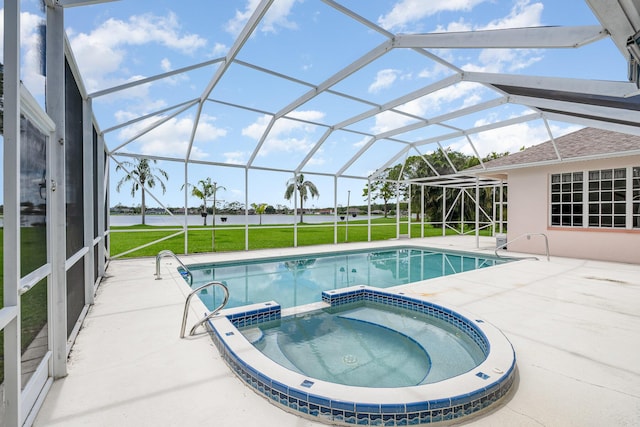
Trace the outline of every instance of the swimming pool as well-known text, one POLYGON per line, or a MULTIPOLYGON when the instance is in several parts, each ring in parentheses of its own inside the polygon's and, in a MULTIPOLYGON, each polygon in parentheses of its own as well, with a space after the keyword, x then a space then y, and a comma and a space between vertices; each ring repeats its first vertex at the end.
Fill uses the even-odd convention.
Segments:
MULTIPOLYGON (((417 385, 382 387, 347 385, 320 379, 279 364, 258 350, 239 330, 246 328, 253 328, 263 323, 282 321, 282 307, 273 301, 224 310, 209 321, 214 343, 229 366, 246 384, 281 408, 307 418, 338 425, 401 426, 452 422, 486 411, 508 393, 515 379, 516 361, 512 346, 503 334, 490 324, 472 315, 431 303, 424 299, 366 286, 355 286, 322 292, 323 303, 331 307, 350 306, 364 301, 387 306, 416 317, 427 315, 446 323, 479 347, 483 354, 482 360, 467 371, 434 382, 422 381, 417 385)), ((425 364, 429 358, 431 348, 422 348, 425 364)), ((340 343, 334 343, 336 349, 340 343)))
MULTIPOLYGON (((511 261, 509 258, 498 258, 459 252, 449 252, 428 248, 403 246, 390 248, 303 255, 296 257, 285 257, 258 259, 247 262, 220 262, 188 266, 193 276, 192 287, 197 287, 210 281, 219 281, 228 286, 230 297, 227 307, 235 307, 272 300, 276 300, 284 309, 320 301, 322 291, 357 285, 365 285, 385 288, 492 266, 511 261)), ((198 296, 210 310, 216 307, 222 299, 221 291, 213 292, 209 289, 198 296)))
POLYGON ((451 323, 428 314, 383 304, 365 301, 361 301, 293 315, 241 329, 244 336, 259 350, 277 363, 294 371, 322 380, 340 384, 364 387, 396 388, 437 382, 468 372, 484 361, 486 346, 482 345, 451 323))

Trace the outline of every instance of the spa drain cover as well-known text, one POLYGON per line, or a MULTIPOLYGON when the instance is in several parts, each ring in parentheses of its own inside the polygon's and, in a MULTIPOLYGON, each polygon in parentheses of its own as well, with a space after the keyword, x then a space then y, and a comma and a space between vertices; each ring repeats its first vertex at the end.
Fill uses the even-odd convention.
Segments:
POLYGON ((357 357, 353 355, 349 355, 349 354, 343 356, 343 362, 348 365, 352 365, 357 363, 358 361, 357 357))

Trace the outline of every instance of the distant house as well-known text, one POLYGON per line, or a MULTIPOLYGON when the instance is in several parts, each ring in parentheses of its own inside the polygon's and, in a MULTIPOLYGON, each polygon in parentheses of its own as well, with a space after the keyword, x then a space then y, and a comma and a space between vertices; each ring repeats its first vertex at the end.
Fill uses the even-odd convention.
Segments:
MULTIPOLYGON (((640 263, 640 136, 625 134, 593 128, 585 128, 578 131, 532 147, 517 153, 485 163, 486 169, 474 169, 480 175, 505 179, 508 183, 508 226, 507 241, 512 241, 525 233, 543 233, 548 236, 551 255, 633 263, 640 263)), ((544 253, 544 238, 519 239, 508 245, 508 250, 540 254, 544 253)))

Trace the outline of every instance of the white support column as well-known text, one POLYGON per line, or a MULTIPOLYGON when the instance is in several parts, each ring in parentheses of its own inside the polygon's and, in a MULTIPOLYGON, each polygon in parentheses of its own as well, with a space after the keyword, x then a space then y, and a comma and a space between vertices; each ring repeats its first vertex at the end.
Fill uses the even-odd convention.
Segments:
MULTIPOLYGON (((110 157, 105 157, 107 158, 103 158, 104 163, 104 167, 103 192, 102 194, 104 199, 105 213, 106 217, 103 219, 105 222, 104 226, 105 226, 104 230, 110 230, 110 191, 108 191, 110 179, 110 157)), ((110 237, 105 231, 104 237, 105 241, 103 246, 104 246, 105 256, 100 259, 104 264, 104 258, 110 258, 110 237)), ((105 146, 104 141, 104 135, 101 135, 101 145, 104 149, 105 146)), ((104 275, 104 265, 100 273, 104 275)))
POLYGON ((337 176, 334 175, 334 244, 337 244, 338 232, 338 214, 337 209, 338 211, 337 204, 337 176))
POLYGON ((90 98, 85 98, 82 103, 83 125, 83 193, 84 229, 84 246, 89 250, 84 256, 85 288, 85 303, 90 305, 94 303, 95 284, 94 275, 95 264, 94 259, 94 221, 95 217, 94 206, 94 188, 93 181, 94 177, 93 150, 95 149, 93 141, 92 103, 90 98))
POLYGON ((503 232, 503 195, 504 183, 501 179, 499 197, 499 233, 502 234, 503 232))
POLYGON ((475 227, 476 245, 476 249, 479 249, 480 245, 479 244, 479 231, 480 226, 479 219, 480 210, 479 201, 479 178, 480 177, 476 176, 475 193, 475 227))
POLYGON ((494 185, 492 188, 492 219, 491 217, 492 225, 492 231, 491 235, 495 237, 496 231, 496 213, 497 209, 496 198, 496 188, 494 185))
POLYGON ((3 160, 4 226, 3 259, 4 307, 0 308, 1 313, 11 318, 4 328, 4 399, 0 403, 5 407, 0 409, 0 422, 4 425, 21 425, 21 371, 20 358, 21 354, 20 325, 20 299, 18 293, 20 278, 20 138, 20 1, 6 1, 4 7, 4 129, 3 160))
POLYGON ((99 240, 98 247, 98 263, 95 267, 98 272, 98 276, 103 277, 105 272, 105 247, 104 242, 106 238, 105 235, 105 209, 107 205, 105 197, 105 162, 104 139, 102 134, 98 134, 96 149, 96 156, 97 160, 96 171, 93 172, 97 174, 97 194, 93 195, 98 199, 96 216, 99 240))
POLYGON ((298 173, 294 173, 294 219, 293 223, 294 237, 294 248, 298 247, 297 246, 297 217, 298 213, 297 208, 297 202, 299 195, 298 187, 297 182, 298 178, 298 173))
POLYGON ((425 186, 421 184, 421 215, 421 223, 420 221, 421 227, 421 233, 420 237, 424 239, 424 226, 425 220, 424 222, 425 208, 425 202, 424 198, 425 186))
POLYGON ((184 232, 184 255, 188 254, 188 189, 189 191, 188 184, 188 166, 189 162, 185 161, 184 168, 184 218, 183 228, 184 232))
POLYGON ((465 197, 466 193, 464 189, 460 189, 461 203, 461 214, 460 221, 461 219, 460 230, 460 234, 464 234, 464 229, 465 209, 465 197))
POLYGON ((409 197, 407 203, 408 214, 407 225, 407 237, 411 239, 411 231, 412 211, 412 204, 411 189, 412 185, 413 184, 409 183, 408 188, 408 193, 409 197))
POLYGON ((248 251, 249 249, 249 227, 248 208, 249 180, 248 171, 249 173, 249 169, 247 166, 245 169, 245 250, 248 251))
POLYGON ((368 235, 367 242, 371 242, 372 235, 371 216, 371 183, 370 179, 368 179, 367 184, 367 199, 368 209, 367 213, 368 217, 367 223, 368 235))
POLYGON ((446 236, 446 187, 443 187, 442 208, 442 236, 446 236))
POLYGON ((396 238, 400 238, 400 213, 401 215, 400 208, 400 192, 398 187, 396 190, 396 238))
POLYGON ((53 377, 60 378, 67 375, 67 296, 65 263, 66 259, 66 218, 65 214, 66 204, 65 173, 65 82, 64 29, 63 9, 58 6, 47 6, 47 22, 46 43, 47 47, 46 66, 47 71, 46 84, 46 111, 55 124, 56 128, 54 140, 51 145, 52 168, 51 177, 55 187, 50 205, 51 209, 51 224, 53 228, 52 257, 52 284, 51 288, 53 304, 50 308, 52 312, 51 339, 53 355, 52 360, 53 377))

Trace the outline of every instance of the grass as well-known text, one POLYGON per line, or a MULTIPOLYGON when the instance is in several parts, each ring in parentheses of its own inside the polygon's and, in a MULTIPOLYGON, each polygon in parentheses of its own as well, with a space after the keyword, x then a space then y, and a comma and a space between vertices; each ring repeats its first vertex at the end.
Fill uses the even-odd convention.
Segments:
MULTIPOLYGON (((188 253, 223 252, 245 250, 245 226, 216 225, 214 245, 211 227, 193 226, 188 227, 188 253)), ((110 240, 110 252, 112 256, 125 252, 181 231, 181 227, 167 227, 135 225, 132 226, 111 227, 110 240)), ((294 225, 279 226, 259 225, 249 225, 248 230, 249 250, 290 247, 294 247, 294 225)), ((297 226, 297 246, 308 246, 334 243, 334 223, 316 224, 303 224, 297 226)), ((185 252, 185 235, 181 234, 171 238, 131 252, 123 256, 130 257, 154 256, 162 250, 168 249, 178 254, 185 252)), ((339 223, 337 229, 337 243, 368 241, 367 220, 350 220, 348 226, 343 222, 339 223)), ((371 241, 386 240, 396 237, 396 218, 379 218, 372 221, 371 241)), ((424 225, 424 233, 425 237, 442 235, 442 228, 424 225)), ((421 224, 411 224, 411 236, 421 236, 421 224)), ((408 225, 405 218, 400 227, 400 234, 408 234, 408 225)), ((451 230, 447 229, 447 234, 456 234, 451 230)), ((488 230, 481 234, 489 234, 488 230)))
MULTIPOLYGON (((21 337, 21 352, 24 352, 36 336, 47 323, 47 280, 42 280, 20 297, 21 337)), ((21 253, 28 256, 21 256, 21 272, 23 276, 41 266, 46 262, 46 240, 44 227, 23 227, 21 231, 21 253)), ((0 383, 4 382, 4 329, 0 334, 0 383)), ((2 253, 2 245, 0 245, 0 307, 4 306, 4 292, 3 273, 4 269, 2 253)), ((0 243, 3 243, 3 229, 0 227, 0 243)))

